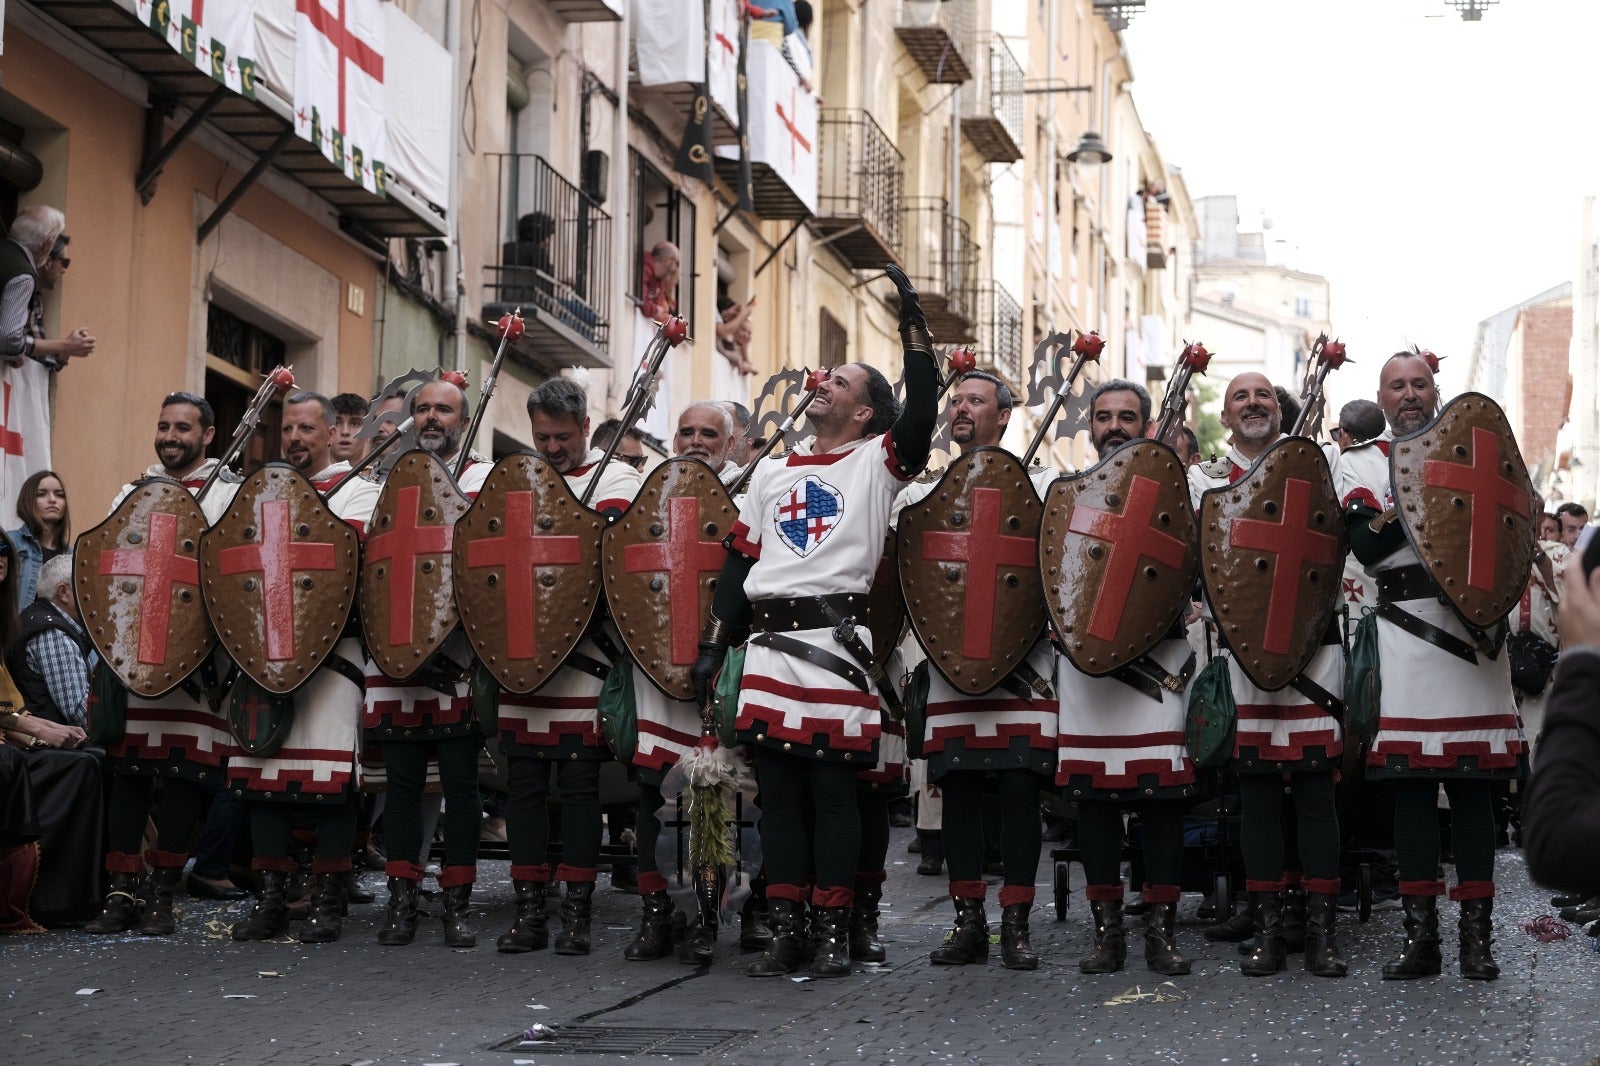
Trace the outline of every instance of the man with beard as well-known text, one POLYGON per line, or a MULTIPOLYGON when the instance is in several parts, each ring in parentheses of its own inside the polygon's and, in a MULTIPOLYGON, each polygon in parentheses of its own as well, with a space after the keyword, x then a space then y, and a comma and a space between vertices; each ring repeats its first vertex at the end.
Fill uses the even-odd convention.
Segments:
MULTIPOLYGON (((988 957, 989 931, 985 909, 983 805, 986 781, 994 781, 999 797, 1004 882, 999 892, 1002 962, 1009 969, 1035 970, 1039 962, 1029 943, 1029 918, 1042 840, 1038 798, 1055 770, 1057 718, 1055 699, 1038 693, 1016 675, 989 692, 975 697, 955 688, 930 664, 923 751, 929 782, 942 790, 941 828, 956 919, 952 933, 930 956, 935 965, 983 963, 988 957)), ((1014 400, 1010 386, 989 372, 973 371, 963 375, 949 393, 951 438, 963 456, 983 447, 998 448, 1011 417, 1014 400)), ((1049 678, 1055 669, 1049 640, 1042 639, 1027 653, 1027 665, 1038 678, 1049 678)), ((895 503, 895 518, 930 495, 938 484, 925 482, 908 487, 895 503)), ((1029 472, 1035 492, 1042 495, 1057 473, 1038 465, 1029 472)), ((866 894, 876 932, 876 897, 883 886, 857 884, 857 902, 866 894)), ((887 812, 880 830, 885 851, 888 843, 887 812)))
MULTIPOLYGON (((1335 923, 1340 886, 1339 839, 1333 779, 1342 753, 1342 725, 1334 711, 1304 694, 1294 682, 1273 693, 1256 688, 1229 652, 1225 650, 1237 719, 1233 767, 1239 775, 1243 818, 1241 841, 1255 938, 1240 966, 1246 976, 1267 976, 1285 969, 1288 946, 1286 926, 1299 927, 1303 912, 1305 969, 1316 976, 1343 977, 1348 970, 1336 938, 1335 923), (1298 877, 1286 874, 1283 817, 1285 788, 1291 793, 1296 814, 1301 871, 1298 877)), ((1188 468, 1192 504, 1198 509, 1204 491, 1243 480, 1256 460, 1282 436, 1280 402, 1270 381, 1259 372, 1236 375, 1224 392, 1221 422, 1232 434, 1228 456, 1188 468)), ((1334 622, 1323 638, 1323 643, 1303 673, 1308 691, 1341 696, 1345 663, 1340 627, 1334 622)))
MULTIPOLYGON (((262 941, 282 936, 289 930, 288 881, 298 865, 289 853, 296 812, 308 812, 316 837, 309 925, 297 936, 304 944, 336 941, 342 930, 343 893, 352 870, 351 855, 360 805, 357 762, 363 694, 361 641, 350 624, 322 666, 293 696, 294 716, 286 738, 271 756, 234 755, 228 766, 229 786, 247 800, 255 854, 251 867, 261 875, 262 893, 251 913, 232 927, 234 941, 262 941)), ((350 469, 348 462, 333 462, 330 451, 337 417, 331 402, 318 392, 302 391, 287 396, 283 406, 281 432, 283 456, 325 496, 350 469)), ((351 479, 326 499, 329 509, 363 536, 379 494, 378 485, 360 477, 351 479)))
POLYGON ((731 460, 731 453, 735 440, 735 423, 725 405, 711 401, 701 401, 687 406, 680 415, 674 441, 676 457, 698 458, 716 471, 726 486, 738 479, 743 467, 731 460))
MULTIPOLYGON (((496 941, 499 951, 515 954, 543 949, 549 944, 545 907, 552 874, 546 859, 549 835, 548 798, 552 766, 557 774, 562 806, 562 861, 553 878, 567 884, 560 908, 562 928, 553 945, 557 955, 589 954, 592 906, 601 842, 600 763, 611 756, 599 724, 598 699, 611 664, 622 655, 615 640, 596 622, 551 679, 532 694, 500 692, 498 712, 501 747, 507 759, 509 792, 505 812, 516 905, 513 926, 496 941)), ((589 446, 588 396, 580 385, 558 377, 532 391, 527 402, 534 448, 563 478, 580 500, 592 479, 599 482, 588 505, 603 516, 615 517, 628 507, 643 481, 638 471, 616 459, 600 467, 605 451, 589 446)))
POLYGON ((815 949, 810 974, 834 978, 851 972, 847 941, 861 846, 856 774, 878 761, 881 728, 878 696, 865 673, 867 596, 881 556, 895 493, 926 464, 936 417, 937 374, 927 327, 915 292, 897 268, 888 269, 901 294, 900 330, 905 354, 906 407, 901 411, 883 374, 861 363, 837 367, 818 384, 806 416, 815 436, 758 466, 729 540, 731 550, 718 583, 712 613, 692 672, 702 705, 735 631, 750 629, 736 719, 739 741, 752 746, 762 794, 761 832, 774 940, 746 973, 757 977, 789 974, 804 961, 808 943, 815 949), (801 915, 809 882, 816 936, 808 939, 801 915))
POLYGON ((758 446, 751 433, 755 416, 745 404, 734 401, 721 401, 720 405, 724 407, 733 419, 734 427, 728 458, 742 469, 748 464, 755 453, 758 446))
POLYGON ((1490 953, 1495 831, 1491 783, 1519 776, 1525 768, 1526 746, 1519 732, 1507 654, 1483 655, 1408 541, 1394 505, 1388 458, 1392 438, 1419 431, 1435 417, 1439 399, 1432 368, 1413 351, 1393 355, 1381 370, 1377 400, 1390 427, 1374 446, 1343 453, 1334 480, 1347 517, 1351 548, 1378 584, 1377 624, 1382 698, 1377 732, 1367 755, 1367 777, 1393 781, 1396 845, 1406 937, 1399 955, 1383 967, 1385 980, 1437 976, 1442 970, 1438 916, 1440 841, 1436 798, 1441 781, 1450 800, 1451 841, 1458 882, 1449 895, 1459 902, 1459 966, 1463 978, 1493 980, 1500 972, 1490 953))
MULTIPOLYGON (((477 762, 483 738, 472 709, 468 679, 473 660, 467 640, 458 628, 407 684, 385 676, 373 660, 368 660, 362 724, 367 742, 380 747, 387 780, 384 814, 389 899, 386 925, 377 933, 380 945, 402 946, 414 940, 418 918, 417 896, 424 871, 418 860, 424 851, 422 801, 430 759, 436 763, 443 792, 445 861, 439 874, 444 942, 454 948, 474 947, 477 939, 468 922, 468 907, 475 878, 481 817, 477 762)), ((453 474, 468 416, 465 391, 442 378, 420 385, 411 393, 409 403, 417 447, 433 455, 453 474)), ((474 498, 493 466, 486 458, 471 454, 458 482, 468 499, 474 498)), ((388 534, 379 533, 372 537, 373 548, 388 534)))
MULTIPOLYGON (((1143 935, 1147 967, 1165 976, 1189 974, 1192 964, 1175 947, 1175 921, 1180 892, 1184 800, 1195 794, 1195 771, 1185 745, 1183 684, 1192 675, 1195 661, 1181 618, 1132 671, 1096 678, 1079 671, 1066 656, 1061 656, 1056 680, 1060 703, 1057 784, 1079 807, 1079 845, 1087 883, 1085 894, 1095 921, 1092 952, 1079 961, 1084 974, 1121 971, 1126 958, 1121 867, 1124 810, 1139 813, 1144 860, 1143 935)), ((1096 388, 1090 399, 1090 436, 1101 460, 1123 445, 1151 431, 1151 398, 1142 386, 1127 380, 1109 380, 1096 388)))
MULTIPOLYGON (((111 788, 106 863, 112 885, 103 912, 85 928, 94 933, 122 933, 135 926, 144 935, 167 935, 176 929, 172 898, 206 807, 207 796, 220 785, 232 741, 225 717, 214 710, 201 685, 216 683, 216 663, 208 663, 188 681, 153 701, 128 693, 125 732, 106 747, 114 777, 111 788), (142 858, 139 852, 158 779, 162 782, 156 814, 157 842, 142 858), (138 908, 138 883, 144 860, 152 867, 147 905, 141 919, 138 908)), ((203 456, 215 435, 213 408, 201 395, 174 391, 163 399, 153 445, 159 462, 149 467, 138 481, 125 485, 112 503, 113 512, 144 479, 175 479, 193 494, 203 485, 219 461, 203 456)), ((214 484, 200 506, 212 523, 227 509, 237 489, 237 480, 227 473, 214 484)))

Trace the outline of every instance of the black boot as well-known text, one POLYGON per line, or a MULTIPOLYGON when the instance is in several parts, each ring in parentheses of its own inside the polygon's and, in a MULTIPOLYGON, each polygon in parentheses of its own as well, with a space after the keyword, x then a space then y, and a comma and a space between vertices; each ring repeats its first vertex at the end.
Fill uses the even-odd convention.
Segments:
POLYGON ((880 903, 882 896, 881 884, 861 885, 857 888, 849 926, 849 956, 852 961, 880 963, 886 961, 886 950, 879 938, 880 903))
POLYGON ((1175 925, 1177 904, 1169 902, 1148 902, 1142 918, 1146 963, 1151 971, 1164 976, 1188 975, 1191 971, 1191 961, 1180 953, 1175 942, 1175 925))
POLYGON ((345 874, 344 901, 349 904, 366 905, 376 901, 375 894, 361 885, 358 874, 354 869, 345 874))
POLYGON ((100 934, 112 934, 128 932, 139 921, 143 900, 139 898, 139 876, 134 873, 112 873, 109 888, 101 914, 83 927, 86 932, 100 934))
POLYGON ((773 934, 769 923, 769 912, 766 899, 752 893, 741 910, 739 947, 741 952, 754 952, 765 951, 772 942, 773 934))
POLYGON ((1039 960, 1029 941, 1029 917, 1032 903, 1023 902, 1009 905, 1002 909, 1000 940, 1002 964, 1006 969, 1023 970, 1036 970, 1039 960))
POLYGON ((283 871, 265 870, 261 874, 261 891, 259 899, 248 916, 235 924, 232 929, 232 939, 236 941, 263 941, 284 935, 288 932, 290 924, 287 895, 289 875, 283 871))
POLYGON ((476 946, 477 940, 475 932, 468 924, 470 899, 473 885, 469 882, 441 889, 443 907, 442 920, 445 946, 453 948, 471 948, 476 946))
POLYGON ((1313 893, 1308 895, 1306 909, 1306 931, 1304 951, 1305 970, 1315 976, 1341 978, 1347 975, 1348 963, 1344 957, 1336 935, 1337 895, 1329 893, 1313 893))
POLYGON ((515 895, 514 919, 511 928, 497 939, 496 946, 501 953, 522 953, 546 949, 548 942, 546 903, 547 899, 547 881, 515 880, 513 884, 515 895))
POLYGON ((1208 927, 1202 933, 1205 939, 1215 942, 1242 943, 1251 941, 1256 934, 1257 916, 1254 902, 1247 902, 1244 909, 1222 922, 1208 927))
POLYGON ((1283 896, 1283 919, 1285 946, 1288 953, 1297 953, 1305 951, 1307 934, 1307 894, 1304 888, 1297 885, 1285 889, 1283 896))
POLYGON ((148 899, 137 932, 144 936, 163 936, 175 933, 176 923, 173 906, 175 890, 182 876, 182 867, 153 867, 148 882, 148 899))
POLYGON ((555 939, 554 950, 557 955, 586 955, 590 953, 590 936, 594 882, 569 882, 561 901, 559 913, 562 929, 555 939))
POLYGON ((389 877, 387 883, 389 893, 387 923, 378 933, 378 943, 387 946, 401 946, 410 944, 414 939, 418 918, 417 904, 418 882, 409 878, 389 877))
POLYGON ((1438 897, 1430 895, 1403 895, 1405 940, 1399 956, 1384 965, 1382 975, 1385 980, 1402 980, 1440 975, 1442 968, 1438 918, 1438 897))
POLYGON ((311 890, 309 920, 297 938, 303 943, 330 943, 338 940, 342 931, 345 888, 351 876, 348 872, 315 873, 311 890))
POLYGON ((755 977, 782 976, 791 973, 801 965, 807 950, 803 942, 805 926, 803 915, 804 905, 798 901, 769 897, 768 902, 772 939, 760 957, 746 969, 747 975, 755 977))
POLYGON ((1094 939, 1091 953, 1079 960, 1080 972, 1087 974, 1100 974, 1118 972, 1123 968, 1126 956, 1126 943, 1123 919, 1123 904, 1121 898, 1110 900, 1089 900, 1094 927, 1094 939))
POLYGON ((1283 925, 1283 901, 1278 892, 1252 892, 1251 896, 1257 912, 1257 934, 1253 950, 1241 960, 1240 969, 1244 975, 1254 977, 1268 976, 1285 970, 1287 953, 1283 925))
POLYGON ((1467 979, 1496 980, 1501 970, 1491 956, 1492 934, 1492 897, 1460 900, 1459 933, 1459 962, 1461 975, 1467 979))
POLYGON ((664 890, 641 896, 643 912, 639 933, 624 951, 624 958, 629 961, 649 961, 664 958, 672 951, 673 937, 673 905, 667 892, 664 890))
POLYGON ((989 931, 983 898, 953 897, 956 914, 954 926, 942 945, 931 953, 931 961, 937 965, 950 965, 983 964, 987 960, 989 948, 989 931))
POLYGON ((679 961, 687 965, 700 966, 709 966, 714 960, 714 950, 718 927, 717 915, 701 912, 688 927, 684 941, 679 945, 678 954, 679 961))
POLYGON ((814 907, 812 915, 813 933, 812 941, 816 951, 809 972, 814 977, 837 977, 850 975, 851 969, 849 951, 849 930, 852 908, 848 906, 814 907))

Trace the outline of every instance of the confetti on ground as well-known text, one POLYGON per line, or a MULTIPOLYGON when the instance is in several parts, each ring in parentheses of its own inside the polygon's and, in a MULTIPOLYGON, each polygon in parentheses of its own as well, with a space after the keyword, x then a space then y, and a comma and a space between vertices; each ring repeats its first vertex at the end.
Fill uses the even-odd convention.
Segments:
POLYGON ((227 994, 222 998, 230 1000, 241 1000, 259 998, 255 995, 251 994, 227 994))
POLYGON ((80 996, 90 996, 102 990, 98 988, 81 988, 76 991, 75 995, 80 996))
POLYGON ((1571 927, 1553 916, 1547 914, 1525 921, 1522 925, 1523 931, 1529 935, 1533 936, 1541 943, 1549 943, 1567 939, 1571 934, 1571 927))
POLYGON ((265 978, 280 978, 284 976, 281 972, 275 971, 258 971, 258 977, 265 978))
POLYGON ((1104 1002, 1104 1006, 1130 1005, 1137 1003, 1164 1003, 1185 1001, 1188 997, 1173 982, 1167 981, 1147 991, 1136 985, 1104 1002))

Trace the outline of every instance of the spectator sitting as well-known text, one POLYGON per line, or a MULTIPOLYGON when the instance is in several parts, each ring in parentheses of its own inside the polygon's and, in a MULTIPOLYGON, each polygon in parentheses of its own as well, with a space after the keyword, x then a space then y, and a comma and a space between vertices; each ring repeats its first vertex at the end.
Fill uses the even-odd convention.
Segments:
POLYGON ((69 513, 64 483, 55 471, 46 470, 35 473, 25 480, 18 494, 16 511, 23 525, 7 533, 15 548, 19 572, 16 590, 16 606, 19 611, 27 609, 34 601, 40 569, 46 561, 69 550, 71 541, 69 513))
POLYGON ((549 308, 554 290, 554 266, 549 249, 549 242, 555 230, 554 220, 546 212, 536 211, 521 216, 516 225, 516 240, 502 244, 503 273, 499 291, 501 300, 507 302, 532 302, 538 294, 540 306, 549 308))
POLYGON ((53 557, 40 569, 38 598, 22 612, 17 640, 6 652, 6 666, 25 703, 35 716, 86 730, 92 647, 80 621, 72 571, 73 556, 70 552, 53 557))
POLYGON ((677 313, 677 291, 681 270, 681 255, 677 245, 664 240, 657 243, 644 258, 640 308, 641 314, 659 324, 677 313))

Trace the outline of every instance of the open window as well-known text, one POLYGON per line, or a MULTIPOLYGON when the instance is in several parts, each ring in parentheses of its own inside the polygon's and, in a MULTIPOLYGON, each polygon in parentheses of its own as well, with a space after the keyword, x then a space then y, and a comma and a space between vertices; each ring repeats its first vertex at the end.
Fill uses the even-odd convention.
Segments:
POLYGON ((695 307, 695 256, 696 206, 665 175, 636 152, 631 152, 633 201, 634 243, 633 265, 627 291, 636 305, 642 298, 646 255, 663 240, 676 244, 680 252, 681 272, 676 292, 677 313, 688 324, 690 336, 696 336, 695 307))
MULTIPOLYGON (((220 457, 229 444, 234 428, 238 426, 266 374, 287 361, 287 342, 212 302, 207 310, 206 369, 204 395, 215 411, 218 430, 207 453, 211 457, 220 457)), ((275 395, 242 453, 239 470, 245 477, 281 456, 282 398, 275 395)))

